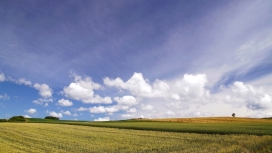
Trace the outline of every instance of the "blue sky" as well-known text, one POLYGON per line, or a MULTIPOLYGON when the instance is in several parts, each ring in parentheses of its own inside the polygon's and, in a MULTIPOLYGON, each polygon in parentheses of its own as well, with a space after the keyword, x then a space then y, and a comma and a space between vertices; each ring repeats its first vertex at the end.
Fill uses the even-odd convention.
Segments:
POLYGON ((165 1, 161 0, 69 1, 16 1, 2 0, 0 6, 0 118, 8 118, 15 115, 23 115, 27 117, 37 117, 41 118, 51 115, 66 119, 89 120, 110 120, 143 117, 153 118, 180 117, 229 116, 234 112, 239 117, 272 117, 272 2, 268 0, 258 1, 208 1, 196 0, 192 1, 178 0, 165 1))

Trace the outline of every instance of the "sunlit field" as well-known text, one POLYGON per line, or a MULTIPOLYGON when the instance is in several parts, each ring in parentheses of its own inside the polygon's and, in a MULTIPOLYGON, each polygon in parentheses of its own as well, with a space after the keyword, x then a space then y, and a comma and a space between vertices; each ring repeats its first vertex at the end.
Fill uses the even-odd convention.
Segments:
POLYGON ((124 129, 144 130, 155 131, 173 132, 186 133, 212 134, 241 134, 260 135, 258 136, 267 135, 272 135, 272 119, 262 119, 240 118, 189 118, 191 119, 185 118, 181 119, 167 119, 145 120, 131 120, 119 121, 101 122, 67 121, 63 120, 57 121, 52 120, 36 119, 28 119, 27 118, 28 122, 49 123, 65 124, 76 125, 90 126, 97 127, 106 127, 124 129))
POLYGON ((150 131, 108 128, 72 125, 39 123, 0 123, 0 152, 6 153, 7 152, 157 152, 235 152, 269 152, 272 148, 272 136, 238 135, 228 134, 230 135, 208 134, 180 133, 170 132, 150 131))

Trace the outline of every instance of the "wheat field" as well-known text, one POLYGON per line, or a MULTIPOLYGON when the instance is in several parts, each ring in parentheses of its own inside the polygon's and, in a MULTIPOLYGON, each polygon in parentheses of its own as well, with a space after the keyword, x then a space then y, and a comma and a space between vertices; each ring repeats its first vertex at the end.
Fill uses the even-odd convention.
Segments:
POLYGON ((197 152, 271 152, 272 146, 272 136, 237 135, 198 134, 188 133, 161 132, 157 131, 144 131, 123 129, 95 127, 71 125, 38 123, 0 123, 0 152, 3 153, 14 152, 18 153, 45 152, 58 152, 62 153, 73 152, 135 152, 197 152))

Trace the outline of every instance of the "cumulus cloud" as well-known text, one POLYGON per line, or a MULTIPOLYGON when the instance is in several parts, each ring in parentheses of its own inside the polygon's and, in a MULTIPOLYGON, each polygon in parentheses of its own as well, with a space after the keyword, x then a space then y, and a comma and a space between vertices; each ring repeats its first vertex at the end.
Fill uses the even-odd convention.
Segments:
POLYGON ((172 92, 172 97, 178 100, 181 99, 183 99, 195 101, 202 100, 202 99, 210 96, 210 94, 209 90, 206 89, 207 79, 205 74, 201 74, 193 75, 185 74, 183 77, 183 78, 175 80, 172 84, 171 90, 172 92))
POLYGON ((115 97, 114 100, 117 101, 118 104, 120 105, 124 105, 128 106, 137 105, 138 103, 135 97, 131 96, 124 96, 120 98, 119 97, 115 97))
MULTIPOLYGON (((159 117, 166 116, 176 116, 180 115, 179 110, 184 110, 188 109, 190 104, 206 104, 211 103, 215 100, 211 96, 209 91, 207 87, 208 82, 207 78, 205 74, 185 74, 181 77, 171 80, 161 80, 157 79, 153 82, 151 82, 147 79, 145 79, 141 73, 137 73, 135 72, 132 77, 127 80, 128 81, 123 81, 121 78, 111 79, 107 77, 103 80, 105 85, 109 87, 114 87, 118 89, 127 90, 131 94, 130 96, 116 97, 114 99, 118 104, 116 105, 132 107, 133 105, 135 109, 126 109, 126 113, 134 113, 138 115, 138 116, 144 114, 149 117, 155 116, 159 117), (140 108, 137 112, 136 108, 140 108)), ((132 114, 123 114, 122 117, 128 117, 132 114)))
POLYGON ((171 116, 176 114, 173 112, 174 111, 169 110, 165 112, 166 115, 170 115, 171 116))
POLYGON ((63 118, 62 113, 57 113, 54 111, 51 112, 49 111, 46 112, 51 116, 58 117, 58 118, 62 118, 62 116, 63 118))
MULTIPOLYGON (((145 79, 141 73, 134 73, 132 77, 125 81, 120 78, 112 79, 108 78, 104 78, 104 84, 109 87, 113 87, 128 91, 129 93, 125 92, 118 93, 119 96, 113 98, 117 103, 116 105, 108 106, 101 105, 87 108, 83 107, 76 109, 76 111, 87 111, 93 114, 98 114, 117 115, 123 118, 131 118, 135 116, 138 117, 142 115, 150 118, 159 117, 180 117, 184 116, 189 117, 197 117, 214 116, 214 113, 221 113, 217 111, 213 111, 213 109, 218 107, 219 103, 225 104, 232 113, 232 109, 245 108, 249 108, 251 111, 267 109, 272 107, 272 97, 267 90, 249 85, 242 82, 236 82, 232 85, 223 87, 216 93, 211 94, 207 86, 208 82, 207 76, 204 74, 185 74, 182 76, 172 80, 161 80, 157 79, 153 82, 151 82, 147 79, 145 79)), ((99 84, 93 83, 90 78, 83 79, 77 75, 73 83, 77 85, 81 88, 91 93, 91 99, 95 95, 93 91, 103 88, 99 84), (88 87, 82 86, 89 83, 88 87)), ((228 111, 224 111, 224 114, 228 111)))
POLYGON ((193 112, 188 114, 187 116, 192 117, 209 117, 214 116, 214 114, 210 112, 202 112, 196 111, 198 112, 193 112))
POLYGON ((25 118, 30 118, 32 117, 28 115, 24 115, 25 118))
POLYGON ((102 118, 94 119, 94 121, 110 121, 110 118, 109 117, 106 117, 102 118))
POLYGON ((2 82, 6 80, 5 75, 5 74, 0 72, 0 82, 2 82))
POLYGON ((154 107, 151 105, 141 105, 141 109, 150 111, 153 110, 154 107))
POLYGON ((71 106, 74 104, 68 100, 62 99, 60 99, 57 104, 58 105, 66 107, 71 106))
POLYGON ((32 85, 32 82, 27 80, 23 78, 18 79, 17 81, 14 81, 18 84, 22 84, 30 86, 32 85))
POLYGON ((71 116, 72 115, 71 112, 67 110, 68 111, 60 111, 65 115, 71 116))
MULTIPOLYGON (((142 73, 134 73, 132 77, 128 81, 124 82, 121 78, 112 79, 108 78, 104 78, 104 85, 111 87, 116 87, 116 88, 128 90, 133 96, 147 98, 165 98, 171 100, 187 100, 198 102, 203 102, 205 98, 210 97, 210 91, 206 87, 208 81, 205 74, 200 74, 194 75, 186 74, 181 78, 179 78, 170 82, 163 81, 163 80, 156 79, 151 86, 147 79, 144 79, 142 73)), ((118 102, 118 98, 116 98, 117 103, 118 102)))
POLYGON ((52 98, 40 98, 38 99, 33 101, 33 103, 37 104, 42 105, 45 103, 44 107, 45 106, 49 106, 48 105, 49 102, 53 102, 52 98))
POLYGON ((64 86, 63 92, 66 97, 76 100, 81 101, 84 103, 101 103, 108 104, 112 103, 112 101, 110 97, 101 97, 93 92, 95 91, 93 90, 99 90, 103 88, 98 84, 93 82, 91 78, 87 77, 84 79, 83 80, 80 76, 74 75, 74 82, 72 82, 69 86, 65 87, 64 86))
POLYGON ((106 107, 102 106, 97 106, 99 107, 96 106, 89 108, 89 112, 92 113, 110 113, 111 114, 119 111, 120 110, 119 106, 115 105, 106 107))
POLYGON ((44 98, 48 98, 52 97, 52 89, 46 84, 41 84, 35 83, 33 87, 38 90, 40 95, 44 98))
POLYGON ((127 112, 132 113, 136 113, 137 111, 137 109, 135 108, 129 108, 131 109, 127 110, 127 112))
POLYGON ((257 113, 256 113, 252 115, 251 115, 247 117, 256 118, 271 118, 272 116, 272 112, 265 113, 259 112, 257 113))
POLYGON ((240 106, 244 105, 248 108, 252 110, 255 110, 268 109, 272 107, 272 99, 271 95, 267 93, 261 88, 257 88, 251 85, 244 84, 243 82, 237 81, 232 85, 230 87, 231 91, 228 91, 228 92, 224 98, 224 102, 240 106))
POLYGON ((143 75, 140 73, 134 73, 132 77, 126 82, 125 82, 119 78, 117 78, 113 80, 109 79, 110 78, 105 78, 104 80, 104 84, 110 87, 115 87, 123 89, 126 89, 130 91, 132 95, 147 97, 151 95, 152 91, 152 87, 148 84, 146 80, 144 80, 143 75))
POLYGON ((75 110, 79 111, 86 111, 90 109, 88 108, 81 107, 75 110))
POLYGON ((122 114, 121 117, 126 118, 131 118, 134 117, 130 114, 122 114))
POLYGON ((27 113, 32 114, 36 113, 37 112, 36 109, 31 108, 28 110, 26 110, 27 113))
POLYGON ((6 94, 0 95, 0 99, 5 100, 9 100, 10 98, 10 96, 5 93, 6 94))

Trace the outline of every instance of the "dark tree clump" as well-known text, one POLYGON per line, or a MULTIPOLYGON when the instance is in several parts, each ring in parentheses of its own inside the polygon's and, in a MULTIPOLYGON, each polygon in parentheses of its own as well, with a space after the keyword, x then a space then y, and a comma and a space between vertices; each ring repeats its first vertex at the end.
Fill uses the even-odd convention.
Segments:
POLYGON ((7 121, 12 122, 26 122, 26 120, 24 116, 14 116, 12 117, 7 121))
POLYGON ((58 120, 60 119, 58 117, 50 116, 46 116, 45 119, 58 120))
POLYGON ((7 122, 7 120, 5 119, 0 119, 0 122, 7 122))

